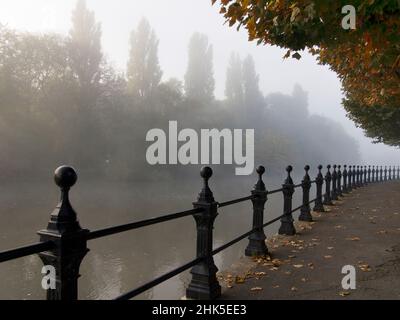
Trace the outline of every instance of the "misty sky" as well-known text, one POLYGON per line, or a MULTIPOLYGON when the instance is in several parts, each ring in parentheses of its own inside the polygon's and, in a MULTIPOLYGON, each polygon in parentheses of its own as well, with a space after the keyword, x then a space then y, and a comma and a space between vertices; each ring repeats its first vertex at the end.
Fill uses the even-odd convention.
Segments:
MULTIPOLYGON (((108 58, 118 69, 123 70, 126 64, 129 50, 128 42, 130 33, 137 25, 141 17, 146 16, 160 39, 159 51, 160 63, 164 73, 164 80, 173 77, 183 79, 187 61, 187 46, 190 36, 197 31, 207 34, 214 47, 214 65, 216 81, 216 96, 223 99, 224 93, 225 73, 228 60, 232 51, 237 51, 243 59, 247 54, 253 54, 260 77, 260 86, 265 94, 278 91, 291 94, 294 84, 299 83, 309 94, 310 112, 327 116, 341 123, 346 130, 359 141, 362 157, 368 164, 380 163, 395 164, 400 163, 400 150, 382 145, 373 145, 351 121, 347 119, 341 104, 341 95, 340 83, 335 74, 326 67, 317 65, 315 59, 305 53, 300 61, 281 59, 287 50, 257 45, 248 42, 245 30, 238 32, 224 24, 224 18, 218 14, 218 8, 211 6, 211 0, 87 0, 88 7, 95 11, 97 20, 102 23, 103 37, 103 49, 108 58)), ((71 12, 75 5, 75 0, 0 0, 0 22, 12 28, 33 32, 54 32, 66 34, 71 26, 71 12)))

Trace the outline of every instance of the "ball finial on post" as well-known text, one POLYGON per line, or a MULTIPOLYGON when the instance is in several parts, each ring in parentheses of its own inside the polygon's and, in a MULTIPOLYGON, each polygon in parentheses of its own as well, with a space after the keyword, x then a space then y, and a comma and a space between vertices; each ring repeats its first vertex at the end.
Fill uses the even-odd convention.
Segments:
POLYGON ((255 186, 254 185, 254 190, 263 191, 265 191, 265 185, 263 181, 262 177, 265 172, 266 171, 264 166, 261 165, 257 167, 256 171, 258 175, 258 180, 255 186))
POLYGON ((209 167, 203 167, 200 172, 200 174, 203 179, 208 180, 212 177, 213 173, 213 170, 209 167))
POLYGON ((259 166, 258 166, 256 170, 257 174, 261 177, 265 172, 265 167, 261 165, 259 166))
POLYGON ((214 202, 214 199, 213 194, 209 187, 208 180, 212 177, 213 173, 213 170, 209 167, 207 166, 202 168, 200 172, 200 176, 203 178, 204 184, 204 185, 199 195, 198 200, 200 202, 214 202))
POLYGON ((77 181, 77 174, 74 168, 73 167, 65 166, 59 166, 55 171, 54 176, 54 180, 57 186, 58 186, 62 189, 70 189, 77 181))

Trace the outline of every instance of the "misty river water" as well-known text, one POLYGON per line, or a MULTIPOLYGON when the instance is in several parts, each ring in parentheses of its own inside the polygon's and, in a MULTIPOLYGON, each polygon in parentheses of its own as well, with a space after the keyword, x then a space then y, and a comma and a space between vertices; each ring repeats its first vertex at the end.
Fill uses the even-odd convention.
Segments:
MULTIPOLYGON (((112 299, 194 258, 196 233, 194 220, 191 216, 180 219, 88 242, 89 251, 80 268, 81 277, 79 281, 79 299, 112 299)), ((199 178, 185 181, 169 181, 131 184, 125 183, 108 183, 100 181, 78 181, 71 191, 71 201, 77 213, 82 227, 92 230, 175 212, 191 209, 202 186, 199 178)), ((58 191, 52 180, 40 185, 36 183, 16 183, 0 184, 0 251, 32 243, 38 241, 37 231, 45 228, 51 212, 57 203, 58 191)), ((1 282, 0 299, 45 299, 45 292, 41 287, 41 273, 42 263, 38 256, 35 255, 0 264, 0 276, 1 282)), ((250 229, 252 221, 252 210, 251 201, 220 209, 215 223, 214 236, 214 246, 222 245, 250 229)), ((256 180, 255 176, 225 180, 213 177, 210 183, 216 201, 221 202, 248 195, 256 180)), ((139 296, 135 299, 178 299, 184 296, 185 288, 190 280, 190 275, 189 270, 161 284, 139 296)), ((243 255, 248 240, 244 240, 215 256, 215 262, 220 270, 226 269, 243 255)), ((266 208, 265 222, 282 214, 282 194, 270 195, 266 208)), ((281 187, 283 179, 273 179, 267 177, 266 185, 270 190, 281 187)), ((266 229, 267 236, 275 234, 279 226, 279 222, 266 229)), ((301 189, 297 189, 294 198, 293 207, 300 205, 301 189)), ((315 191, 313 187, 310 198, 315 198, 315 191)))

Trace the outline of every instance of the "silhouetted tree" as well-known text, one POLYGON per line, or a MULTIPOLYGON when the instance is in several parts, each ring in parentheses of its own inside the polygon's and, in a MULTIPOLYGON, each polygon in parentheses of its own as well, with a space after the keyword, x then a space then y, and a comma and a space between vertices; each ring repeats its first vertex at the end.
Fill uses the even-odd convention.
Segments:
POLYGON ((93 107, 93 101, 90 101, 96 93, 96 89, 101 79, 101 64, 103 57, 101 46, 101 25, 95 21, 94 12, 88 10, 85 0, 78 0, 76 7, 73 12, 72 17, 72 29, 70 30, 69 45, 69 53, 70 65, 81 89, 81 98, 86 98, 82 101, 89 107, 93 107))
POLYGON ((243 73, 243 85, 244 99, 244 103, 248 111, 249 110, 254 111, 258 110, 263 107, 265 103, 264 100, 263 95, 260 90, 259 85, 259 76, 256 71, 254 61, 251 55, 248 55, 243 62, 242 75, 243 73))
POLYGON ((130 47, 130 54, 127 67, 128 87, 129 93, 130 93, 141 98, 147 98, 151 96, 160 83, 162 76, 162 72, 159 65, 158 54, 158 46, 159 42, 155 34, 147 20, 143 18, 140 22, 136 30, 131 32, 130 47))
POLYGON ((232 53, 229 62, 226 74, 225 94, 227 98, 228 103, 232 106, 237 108, 239 107, 243 108, 244 99, 242 71, 242 62, 238 53, 232 53))
POLYGON ((185 77, 185 83, 184 85, 186 96, 189 100, 195 100, 193 101, 208 103, 214 99, 215 80, 213 74, 213 50, 212 45, 209 44, 207 36, 196 32, 190 39, 189 48, 188 65, 185 77))

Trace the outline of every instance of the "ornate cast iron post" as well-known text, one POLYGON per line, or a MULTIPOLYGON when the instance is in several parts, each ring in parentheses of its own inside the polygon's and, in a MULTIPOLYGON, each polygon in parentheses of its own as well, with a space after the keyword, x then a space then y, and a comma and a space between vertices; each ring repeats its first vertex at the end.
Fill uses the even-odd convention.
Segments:
POLYGON ((337 195, 343 197, 342 186, 342 175, 343 177, 341 170, 341 165, 338 166, 337 183, 337 195))
POLYGON ((359 170, 360 174, 359 187, 362 187, 363 185, 363 181, 364 173, 363 166, 360 166, 360 172, 359 170))
POLYGON ((324 205, 333 205, 331 197, 331 183, 332 177, 330 171, 331 165, 328 165, 327 168, 327 172, 325 176, 325 180, 326 190, 324 197, 324 205))
POLYGON ((352 181, 353 173, 351 169, 351 165, 349 166, 348 175, 348 181, 347 190, 349 193, 352 192, 352 181))
POLYGON ((353 165, 352 176, 352 189, 356 189, 357 187, 356 182, 357 176, 357 172, 356 167, 357 166, 353 165))
POLYGON ((368 175, 366 181, 368 183, 372 182, 371 181, 371 167, 369 164, 367 172, 368 175))
POLYGON ((218 206, 217 202, 214 199, 212 191, 210 190, 208 182, 213 173, 212 169, 209 167, 203 167, 201 170, 201 175, 204 184, 196 202, 193 203, 194 208, 203 208, 202 212, 193 215, 196 222, 197 232, 197 258, 203 258, 203 260, 191 269, 192 279, 186 291, 186 297, 190 299, 207 300, 211 300, 220 297, 221 293, 221 288, 217 279, 216 274, 218 270, 214 262, 212 253, 213 247, 213 228, 214 222, 218 214, 217 210, 218 206))
POLYGON ((51 214, 47 229, 39 231, 40 241, 45 242, 50 241, 55 244, 55 249, 38 254, 45 266, 51 266, 55 268, 56 274, 55 282, 56 284, 55 289, 47 289, 47 300, 78 300, 78 289, 79 267, 84 257, 88 251, 86 238, 89 231, 80 227, 76 213, 72 207, 69 198, 69 190, 77 182, 77 175, 75 171, 72 167, 63 166, 56 169, 54 178, 56 184, 61 188, 61 196, 60 201, 56 208, 51 214))
POLYGON ((345 194, 349 193, 348 187, 347 185, 348 173, 347 169, 347 165, 344 165, 343 176, 343 185, 342 192, 345 194))
POLYGON ((337 165, 333 165, 332 181, 332 185, 331 200, 338 200, 337 180, 337 170, 336 172, 337 165))
POLYGON ((361 185, 360 184, 360 177, 361 173, 360 170, 360 166, 355 167, 357 168, 356 171, 356 186, 358 189, 361 185))
POLYGON ((309 174, 310 166, 306 165, 304 169, 306 172, 304 177, 302 181, 303 199, 301 211, 299 218, 300 221, 303 221, 312 222, 313 220, 311 213, 310 200, 309 194, 310 194, 311 185, 311 180, 309 174))
POLYGON ((398 166, 397 171, 397 179, 400 179, 400 166, 398 166))
POLYGON ((372 166, 372 170, 371 181, 373 184, 375 181, 375 166, 372 166))
POLYGON ((295 235, 296 231, 293 223, 292 208, 292 197, 295 190, 293 181, 291 177, 291 173, 294 167, 290 166, 287 166, 286 170, 288 174, 286 179, 283 185, 284 207, 283 212, 284 216, 281 219, 281 225, 279 230, 279 234, 284 235, 295 235))
POLYGON ((383 180, 383 166, 380 166, 380 182, 384 181, 383 180))
POLYGON ((323 207, 322 191, 324 180, 323 176, 321 171, 323 167, 324 166, 320 165, 318 167, 318 174, 316 178, 316 200, 315 205, 313 209, 316 212, 325 212, 324 205, 323 207))
POLYGON ((387 179, 387 166, 385 166, 384 173, 384 180, 386 183, 387 179))
POLYGON ((364 166, 364 172, 363 170, 364 175, 363 180, 363 184, 365 187, 368 183, 367 178, 368 173, 367 166, 364 166))
POLYGON ((210 190, 208 182, 213 173, 212 169, 209 167, 203 167, 201 170, 201 177, 203 178, 204 184, 196 202, 193 203, 194 208, 201 208, 205 211, 193 215, 196 222, 197 232, 197 257, 203 257, 204 260, 192 268, 191 272, 192 276, 192 279, 186 291, 186 297, 193 299, 214 299, 220 296, 221 292, 221 288, 216 277, 216 274, 218 270, 214 263, 214 260, 212 255, 213 237, 213 224, 218 214, 217 210, 218 204, 215 202, 212 191, 210 190))
POLYGON ((268 250, 265 242, 266 238, 263 227, 264 215, 264 210, 265 204, 267 200, 267 192, 263 181, 261 176, 265 173, 265 169, 263 166, 259 166, 256 171, 258 175, 258 180, 251 193, 255 197, 252 199, 253 207, 253 229, 257 230, 248 237, 249 243, 245 251, 245 256, 264 256, 268 255, 268 250))
POLYGON ((392 180, 392 176, 391 172, 392 172, 391 166, 389 166, 389 181, 392 180))

